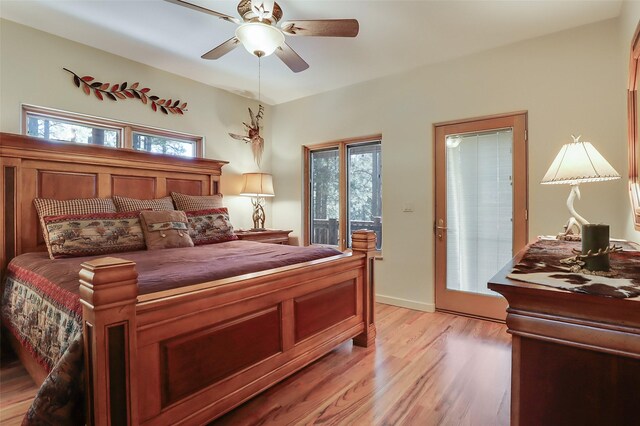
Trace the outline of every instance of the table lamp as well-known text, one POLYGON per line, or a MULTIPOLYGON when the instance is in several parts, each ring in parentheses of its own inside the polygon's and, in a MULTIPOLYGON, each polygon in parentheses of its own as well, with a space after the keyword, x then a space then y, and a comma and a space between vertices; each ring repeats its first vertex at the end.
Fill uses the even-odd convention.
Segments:
POLYGON ((265 230, 264 226, 265 220, 265 214, 263 206, 266 197, 273 197, 274 195, 273 183, 271 174, 261 173, 244 173, 243 175, 244 183, 240 195, 254 197, 252 198, 253 212, 253 227, 252 231, 261 231, 265 230))
POLYGON ((619 179, 620 175, 595 148, 590 142, 583 142, 579 140, 580 136, 576 137, 572 135, 573 142, 563 146, 546 173, 541 184, 568 184, 572 186, 567 202, 567 206, 571 214, 564 233, 559 237, 565 237, 571 234, 580 235, 582 226, 590 223, 575 211, 573 205, 575 198, 580 199, 579 183, 605 181, 619 179))

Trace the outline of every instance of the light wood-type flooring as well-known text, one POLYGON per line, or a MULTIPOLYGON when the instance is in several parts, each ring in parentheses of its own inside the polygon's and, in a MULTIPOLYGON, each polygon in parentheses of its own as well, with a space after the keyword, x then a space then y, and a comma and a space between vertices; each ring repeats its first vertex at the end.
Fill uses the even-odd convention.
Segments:
MULTIPOLYGON (((511 340, 505 325, 442 313, 426 313, 380 304, 376 308, 378 335, 375 348, 358 348, 347 342, 301 371, 247 402, 216 421, 211 425, 297 425, 318 424, 341 425, 509 425, 511 340)), ((8 362, 4 356, 0 370, 0 423, 5 426, 18 424, 37 390, 18 361, 8 362)))

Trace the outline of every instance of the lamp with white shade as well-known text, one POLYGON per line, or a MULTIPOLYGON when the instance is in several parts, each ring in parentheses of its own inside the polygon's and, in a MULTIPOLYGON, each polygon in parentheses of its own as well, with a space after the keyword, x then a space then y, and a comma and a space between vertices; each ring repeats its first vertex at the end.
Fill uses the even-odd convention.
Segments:
POLYGON ((253 213, 253 227, 252 231, 258 231, 265 230, 264 226, 265 220, 265 214, 263 204, 265 200, 265 197, 271 197, 275 196, 273 185, 272 175, 265 173, 243 173, 243 186, 240 195, 252 197, 253 213))
POLYGON ((580 199, 579 184, 583 183, 605 181, 619 179, 620 175, 595 148, 590 142, 581 142, 579 137, 572 136, 574 142, 563 145, 541 182, 543 184, 571 184, 571 191, 567 201, 567 206, 571 214, 564 236, 571 234, 580 235, 582 226, 590 223, 576 212, 573 203, 576 198, 580 199))

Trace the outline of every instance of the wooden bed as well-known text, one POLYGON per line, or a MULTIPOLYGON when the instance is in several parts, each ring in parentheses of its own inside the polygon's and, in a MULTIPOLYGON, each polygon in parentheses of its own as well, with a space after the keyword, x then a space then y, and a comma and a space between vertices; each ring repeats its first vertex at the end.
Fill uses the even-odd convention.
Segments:
MULTIPOLYGON (((375 248, 375 234, 371 231, 356 231, 353 235, 353 252, 305 263, 139 296, 135 263, 114 257, 106 257, 84 263, 80 276, 88 394, 88 423, 99 425, 130 425, 203 424, 219 416, 325 354, 341 343, 351 338, 357 346, 370 346, 375 338, 373 311, 373 256, 375 248)), ((218 192, 223 161, 174 158, 127 150, 53 142, 0 132, 0 188, 2 198, 0 260, 3 271, 10 259, 22 253, 45 250, 33 202, 36 197, 63 199, 120 196, 145 199, 162 197, 173 191, 195 195, 210 195, 218 192)), ((39 384, 46 373, 18 346, 14 346, 26 368, 39 384)))

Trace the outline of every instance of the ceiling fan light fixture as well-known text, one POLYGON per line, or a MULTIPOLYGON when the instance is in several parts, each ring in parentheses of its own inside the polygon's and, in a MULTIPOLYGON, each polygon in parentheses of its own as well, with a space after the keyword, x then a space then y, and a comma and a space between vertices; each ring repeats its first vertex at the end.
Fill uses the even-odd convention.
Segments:
POLYGON ((268 19, 272 17, 275 4, 275 0, 251 0, 251 8, 253 12, 257 15, 260 21, 264 19, 268 19))
POLYGON ((260 22, 250 22, 240 25, 236 30, 236 36, 241 42, 247 51, 252 54, 259 57, 268 56, 273 53, 276 49, 284 43, 285 37, 283 33, 276 27, 260 22))

